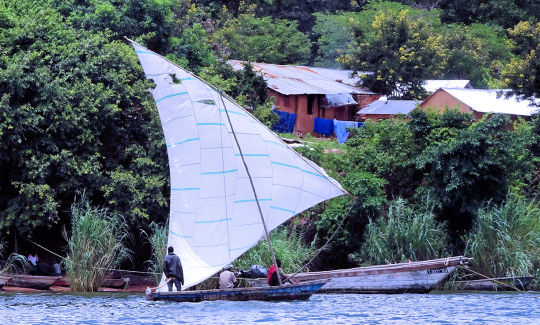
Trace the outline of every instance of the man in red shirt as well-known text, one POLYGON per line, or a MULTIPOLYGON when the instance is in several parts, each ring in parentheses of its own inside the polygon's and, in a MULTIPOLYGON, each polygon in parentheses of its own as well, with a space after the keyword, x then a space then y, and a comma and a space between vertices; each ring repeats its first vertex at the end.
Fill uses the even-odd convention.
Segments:
MULTIPOLYGON (((267 274, 267 283, 271 286, 278 286, 279 282, 277 277, 278 273, 281 277, 282 282, 284 282, 286 278, 286 277, 281 269, 281 263, 280 259, 276 259, 276 263, 278 267, 278 271, 276 273, 276 270, 275 265, 270 266, 270 267, 267 274)), ((287 282, 294 283, 289 279, 287 279, 287 282)))

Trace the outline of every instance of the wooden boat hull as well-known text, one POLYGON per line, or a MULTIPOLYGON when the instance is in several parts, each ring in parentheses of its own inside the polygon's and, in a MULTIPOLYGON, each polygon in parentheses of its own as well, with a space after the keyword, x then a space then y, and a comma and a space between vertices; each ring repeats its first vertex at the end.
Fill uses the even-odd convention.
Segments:
MULTIPOLYGON (((125 288, 127 283, 126 284, 126 279, 122 278, 106 278, 101 286, 101 287, 106 288, 125 288)), ((70 286, 69 279, 69 278, 65 276, 58 278, 56 282, 55 280, 54 286, 59 286, 68 287, 70 286)))
POLYGON ((306 300, 326 283, 326 281, 311 281, 302 284, 284 285, 280 287, 275 286, 244 288, 236 288, 224 290, 219 289, 213 290, 203 290, 172 292, 158 292, 146 294, 147 300, 162 300, 180 302, 195 302, 220 300, 243 301, 251 300, 274 301, 301 300, 306 300))
POLYGON ((485 279, 464 281, 456 281, 455 283, 458 288, 464 290, 470 290, 493 291, 515 291, 516 289, 521 290, 527 290, 527 287, 531 281, 536 277, 534 276, 524 276, 522 277, 505 277, 489 279, 485 279))
POLYGON ((1 288, 12 278, 10 277, 4 276, 0 276, 0 288, 1 288))
MULTIPOLYGON (((416 262, 382 265, 327 271, 299 273, 293 276, 292 279, 299 282, 323 279, 329 280, 317 293, 382 293, 386 294, 395 293, 427 293, 449 276, 459 265, 467 263, 469 259, 462 256, 448 258, 431 260, 416 262)), ((248 279, 251 286, 266 286, 266 279, 248 279)))
POLYGON ((5 285, 7 286, 16 287, 28 288, 42 290, 46 290, 54 284, 61 276, 47 276, 25 275, 11 274, 7 276, 11 277, 10 278, 5 285))

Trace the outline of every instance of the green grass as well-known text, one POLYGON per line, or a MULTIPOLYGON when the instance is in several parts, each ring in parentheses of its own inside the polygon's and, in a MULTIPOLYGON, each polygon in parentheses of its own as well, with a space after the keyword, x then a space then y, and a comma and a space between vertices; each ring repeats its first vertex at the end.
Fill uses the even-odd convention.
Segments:
MULTIPOLYGON (((21 269, 24 271, 30 266, 25 256, 15 253, 11 253, 8 257, 0 270, 0 274, 5 272, 9 272, 13 273, 18 271, 21 269)), ((5 243, 0 240, 0 259, 3 258, 3 254, 5 247, 5 243)))
MULTIPOLYGON (((299 270, 303 265, 303 263, 310 259, 314 255, 316 251, 315 247, 303 244, 301 238, 301 234, 294 229, 290 230, 285 226, 281 226, 271 232, 271 239, 276 258, 279 258, 282 262, 282 268, 285 273, 293 273, 299 270)), ((253 265, 262 265, 268 269, 273 263, 268 247, 267 241, 263 240, 244 254, 234 262, 234 266, 243 269, 248 269, 253 265)))
POLYGON ((122 217, 111 213, 105 208, 98 208, 92 207, 83 193, 82 199, 71 206, 72 224, 71 236, 68 240, 69 254, 63 261, 66 268, 66 272, 69 277, 71 289, 76 292, 95 292, 98 288, 109 275, 112 269, 118 266, 122 260, 129 257, 129 250, 122 245, 128 237, 126 224, 122 217))
POLYGON ((146 261, 149 266, 147 271, 152 274, 155 281, 156 285, 159 284, 163 272, 162 267, 164 258, 167 253, 167 230, 165 226, 162 226, 155 223, 151 223, 150 227, 152 231, 151 235, 148 234, 143 230, 140 231, 146 236, 152 247, 152 256, 150 260, 146 261))
MULTIPOLYGON (((488 276, 496 277, 511 276, 540 275, 540 207, 537 201, 533 201, 513 196, 509 196, 504 204, 499 205, 487 204, 479 210, 477 220, 473 229, 466 239, 467 245, 465 252, 466 256, 474 258, 471 264, 474 270, 488 276)), ((538 281, 534 286, 539 286, 538 281)))
POLYGON ((445 247, 447 239, 444 225, 436 221, 431 203, 425 203, 423 208, 418 209, 408 208, 404 199, 398 199, 390 203, 387 216, 381 217, 374 221, 370 220, 365 233, 365 241, 362 246, 360 254, 362 264, 367 265, 403 262, 408 260, 417 261, 438 258, 446 254, 445 247))

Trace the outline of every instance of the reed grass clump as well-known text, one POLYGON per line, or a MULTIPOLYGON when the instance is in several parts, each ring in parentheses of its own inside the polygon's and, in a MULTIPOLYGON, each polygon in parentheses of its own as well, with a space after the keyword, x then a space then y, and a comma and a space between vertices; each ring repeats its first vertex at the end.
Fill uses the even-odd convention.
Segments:
POLYGON ((99 287, 109 275, 113 269, 119 265, 121 261, 130 256, 130 251, 122 245, 129 237, 126 224, 122 217, 111 212, 107 209, 92 207, 83 193, 80 201, 71 205, 72 225, 71 236, 68 240, 69 254, 63 261, 70 281, 71 289, 76 292, 92 292, 97 291, 99 287))
MULTIPOLYGON (((29 267, 28 259, 24 256, 16 253, 11 253, 8 257, 6 261, 0 261, 0 274, 7 272, 16 272, 21 269, 24 271, 29 267)), ((0 258, 2 260, 5 247, 5 243, 2 241, 0 241, 0 258)))
MULTIPOLYGON (((315 245, 307 245, 302 242, 302 235, 294 228, 289 230, 286 226, 281 226, 271 232, 271 239, 276 258, 280 259, 282 263, 282 268, 285 273, 293 273, 297 271, 302 267, 304 262, 308 260, 315 254, 316 250, 315 245)), ((233 263, 235 266, 242 269, 248 269, 253 265, 261 265, 268 268, 273 264, 271 254, 268 248, 268 244, 266 240, 262 240, 254 247, 249 250, 233 263)))
POLYGON ((487 203, 479 210, 477 219, 472 231, 466 238, 467 245, 465 251, 466 255, 473 258, 471 264, 474 269, 482 274, 494 277, 513 276, 520 276, 540 274, 540 207, 537 201, 531 201, 524 198, 509 195, 504 203, 499 205, 487 203))
POLYGON ((163 271, 162 267, 164 258, 167 253, 167 244, 168 240, 167 235, 167 231, 166 227, 152 222, 150 225, 150 230, 152 231, 150 235, 142 229, 141 231, 146 238, 147 238, 151 245, 152 249, 152 254, 151 259, 145 262, 149 265, 148 272, 152 274, 156 285, 160 282, 163 271))
POLYGON ((370 220, 365 232, 365 240, 360 251, 360 256, 363 264, 367 265, 403 262, 409 260, 416 261, 437 258, 446 254, 445 250, 447 238, 445 225, 436 221, 432 203, 426 202, 422 208, 415 209, 407 207, 405 200, 399 198, 390 203, 387 217, 381 217, 376 220, 370 220))

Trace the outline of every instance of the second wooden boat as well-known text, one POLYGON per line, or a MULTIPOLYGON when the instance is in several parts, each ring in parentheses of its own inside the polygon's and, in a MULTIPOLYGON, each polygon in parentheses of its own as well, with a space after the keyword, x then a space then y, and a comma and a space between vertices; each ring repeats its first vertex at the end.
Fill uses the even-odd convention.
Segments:
POLYGON ((456 281, 455 283, 458 288, 464 290, 471 290, 494 291, 509 291, 526 290, 531 281, 536 277, 534 276, 522 276, 520 277, 505 277, 485 279, 462 281, 456 281))
MULTIPOLYGON (((380 265, 327 271, 299 273, 293 276, 292 280, 299 282, 325 279, 329 280, 319 291, 319 293, 427 293, 449 276, 460 265, 468 263, 470 259, 462 256, 453 257, 430 260, 416 262, 380 265)), ((251 286, 267 286, 266 279, 247 279, 251 286)))
POLYGON ((18 287, 35 289, 42 290, 46 290, 54 284, 61 276, 39 276, 35 275, 13 274, 5 275, 11 278, 5 284, 5 286, 18 287))

